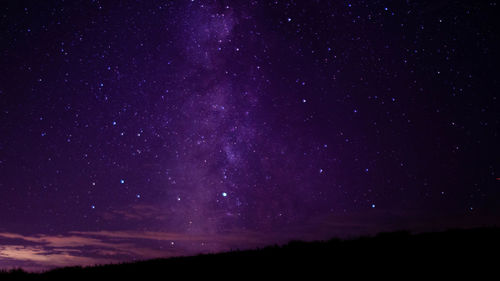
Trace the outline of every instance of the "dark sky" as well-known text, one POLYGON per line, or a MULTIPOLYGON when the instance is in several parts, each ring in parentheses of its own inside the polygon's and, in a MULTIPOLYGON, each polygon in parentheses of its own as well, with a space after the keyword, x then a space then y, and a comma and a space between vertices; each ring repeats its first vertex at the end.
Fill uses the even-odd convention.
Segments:
POLYGON ((250 248, 297 239, 309 240, 360 235, 398 229, 430 231, 453 227, 467 227, 498 224, 500 213, 500 114, 498 96, 499 34, 497 1, 283 1, 10 1, 0 3, 0 268, 19 266, 29 270, 76 264, 82 265, 250 248))

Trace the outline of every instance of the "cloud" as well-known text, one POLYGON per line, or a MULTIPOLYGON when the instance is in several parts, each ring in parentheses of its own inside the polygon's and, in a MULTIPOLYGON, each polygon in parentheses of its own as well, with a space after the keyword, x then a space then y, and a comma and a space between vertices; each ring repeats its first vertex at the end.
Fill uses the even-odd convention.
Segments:
POLYGON ((251 232, 244 232, 220 234, 204 235, 191 235, 182 233, 166 232, 160 232, 146 231, 142 232, 136 231, 108 231, 86 232, 72 231, 71 234, 76 234, 88 236, 106 237, 112 239, 143 239, 161 241, 197 242, 218 243, 244 242, 253 244, 254 243, 260 243, 261 239, 256 236, 258 234, 251 232))
POLYGON ((5 259, 16 260, 24 262, 30 262, 35 264, 42 268, 45 266, 55 267, 75 265, 88 265, 102 263, 108 263, 113 262, 113 260, 100 258, 80 256, 76 255, 82 252, 70 249, 62 250, 48 250, 40 246, 22 246, 16 245, 10 246, 0 246, 0 261, 5 259))
MULTIPOLYGON (((167 257, 226 251, 233 249, 246 249, 260 247, 276 243, 280 244, 292 240, 328 239, 334 236, 343 236, 347 233, 372 233, 376 230, 389 229, 393 226, 392 220, 383 220, 378 216, 387 217, 387 214, 375 214, 372 220, 363 219, 355 215, 338 215, 322 216, 309 220, 299 227, 285 226, 277 232, 264 231, 260 232, 241 229, 229 229, 225 232, 211 233, 195 232, 191 233, 160 231, 112 230, 90 231, 73 231, 58 235, 37 234, 33 235, 23 235, 18 233, 0 232, 0 268, 8 268, 19 266, 27 270, 43 270, 55 267, 75 265, 88 265, 140 260, 163 257, 167 257)), ((157 210, 145 207, 138 206, 129 209, 132 214, 139 210, 144 212, 144 217, 156 217, 157 210)))
POLYGON ((170 256, 174 254, 180 254, 174 249, 160 250, 148 245, 144 245, 136 238, 132 236, 115 238, 124 238, 116 241, 111 237, 90 237, 86 232, 81 232, 77 234, 55 235, 24 235, 13 233, 0 233, 0 264, 0 268, 10 268, 14 266, 19 266, 28 270, 38 271, 56 267, 80 265, 81 266, 145 259, 170 256))
POLYGON ((155 220, 164 220, 169 217, 165 214, 165 210, 161 210, 157 208, 151 206, 145 205, 140 205, 132 205, 122 209, 117 209, 103 213, 103 219, 108 220, 112 220, 121 219, 127 221, 155 220))
POLYGON ((255 233, 233 233, 206 235, 187 235, 182 233, 143 231, 97 231, 93 232, 79 231, 74 231, 61 235, 25 235, 6 232, 0 233, 0 268, 10 268, 14 266, 19 266, 27 270, 36 271, 44 270, 56 267, 77 265, 84 266, 98 264, 149 259, 153 258, 191 255, 206 252, 211 252, 228 250, 242 246, 262 245, 262 242, 255 233))
POLYGON ((54 236, 40 235, 28 236, 24 236, 19 234, 9 233, 0 233, 0 237, 5 238, 15 239, 19 239, 35 243, 42 244, 48 247, 54 247, 58 248, 65 247, 79 247, 82 245, 88 246, 105 247, 110 245, 98 239, 88 237, 80 236, 73 236, 75 235, 67 236, 60 235, 54 236))

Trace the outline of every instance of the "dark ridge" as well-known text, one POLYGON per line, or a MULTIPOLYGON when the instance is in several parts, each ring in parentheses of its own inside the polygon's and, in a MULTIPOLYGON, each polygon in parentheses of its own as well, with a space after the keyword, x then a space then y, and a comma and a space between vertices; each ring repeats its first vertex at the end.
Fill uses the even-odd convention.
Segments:
POLYGON ((440 275, 450 276, 454 275, 473 274, 477 279, 480 275, 498 277, 498 268, 500 260, 500 228, 478 228, 474 229, 450 230, 444 232, 413 234, 404 231, 379 234, 373 237, 364 237, 348 240, 333 239, 328 241, 312 242, 293 241, 283 246, 273 246, 260 249, 164 259, 156 259, 138 262, 86 267, 68 267, 56 269, 41 273, 28 273, 19 269, 8 271, 0 271, 0 280, 176 280, 182 278, 196 277, 235 280, 248 278, 255 279, 268 279, 273 276, 279 279, 306 276, 306 280, 331 279, 341 276, 392 276, 404 279, 410 279, 416 276, 430 278, 440 275))

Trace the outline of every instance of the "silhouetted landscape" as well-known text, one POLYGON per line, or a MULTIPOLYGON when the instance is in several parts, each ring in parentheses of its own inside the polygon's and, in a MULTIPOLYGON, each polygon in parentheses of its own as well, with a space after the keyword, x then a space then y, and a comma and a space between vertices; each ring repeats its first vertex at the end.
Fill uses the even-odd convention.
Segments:
POLYGON ((0 272, 0 280, 121 280, 125 279, 150 280, 171 279, 177 277, 212 277, 220 279, 238 279, 244 277, 266 278, 271 276, 288 277, 299 275, 332 277, 339 276, 353 276, 388 275, 408 277, 418 275, 453 274, 468 273, 481 274, 494 273, 499 260, 498 255, 500 248, 500 228, 478 228, 474 229, 449 230, 444 232, 414 234, 404 231, 379 234, 372 237, 363 237, 347 240, 333 239, 328 241, 308 242, 294 241, 282 246, 272 246, 260 249, 164 259, 157 259, 132 263, 127 263, 86 267, 66 267, 39 273, 28 273, 20 269, 0 272))

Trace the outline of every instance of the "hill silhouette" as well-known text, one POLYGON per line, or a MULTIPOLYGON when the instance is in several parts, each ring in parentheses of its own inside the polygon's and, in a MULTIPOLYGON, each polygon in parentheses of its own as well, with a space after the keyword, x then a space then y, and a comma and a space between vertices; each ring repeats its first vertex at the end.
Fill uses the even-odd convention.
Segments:
POLYGON ((476 277, 490 273, 497 277, 500 251, 500 228, 477 228, 475 229, 449 230, 444 232, 413 234, 404 231, 379 234, 373 237, 364 237, 348 240, 333 239, 328 241, 314 242, 293 241, 283 246, 272 246, 261 249, 184 257, 151 260, 138 262, 86 267, 68 267, 56 269, 41 273, 28 273, 21 270, 4 271, 0 273, 0 280, 174 280, 180 278, 198 277, 236 280, 248 278, 268 279, 275 276, 279 279, 306 276, 306 280, 325 279, 333 279, 340 276, 391 276, 403 279, 408 279, 417 276, 431 278, 437 274, 447 276, 468 274, 476 277))

